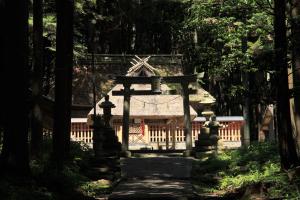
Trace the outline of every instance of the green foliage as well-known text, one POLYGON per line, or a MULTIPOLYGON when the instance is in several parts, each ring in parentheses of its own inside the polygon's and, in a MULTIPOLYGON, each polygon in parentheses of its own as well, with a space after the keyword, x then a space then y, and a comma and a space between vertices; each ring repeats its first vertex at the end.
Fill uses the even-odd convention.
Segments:
POLYGON ((256 184, 262 184, 266 189, 266 195, 271 198, 276 198, 291 199, 299 196, 299 177, 294 178, 294 180, 290 180, 286 172, 281 171, 280 161, 276 144, 264 143, 262 144, 254 144, 247 148, 243 148, 236 150, 228 150, 221 153, 216 156, 213 156, 203 161, 199 161, 194 164, 193 172, 194 182, 199 191, 204 192, 212 192, 227 195, 238 190, 244 190, 249 186, 256 184))
MULTIPOLYGON (((249 72, 253 74, 257 72, 265 77, 266 72, 273 67, 272 56, 265 55, 266 53, 271 54, 273 42, 272 26, 273 16, 269 14, 269 6, 267 2, 255 1, 230 0, 221 2, 206 0, 190 1, 183 29, 191 35, 184 40, 184 46, 183 51, 188 62, 191 66, 197 68, 197 71, 205 72, 204 82, 203 87, 207 89, 213 88, 210 92, 216 97, 218 104, 218 109, 228 105, 233 109, 240 105, 244 96, 251 95, 261 103, 271 98, 270 85, 267 81, 259 81, 259 88, 264 88, 261 90, 249 91, 245 88, 241 79, 242 72, 249 72), (196 36, 197 40, 193 40, 196 36), (214 83, 213 87, 210 85, 214 83)), ((226 114, 220 110, 221 114, 226 114)))
POLYGON ((82 147, 79 143, 75 142, 71 142, 70 158, 62 171, 57 171, 51 161, 51 152, 52 154, 51 147, 52 143, 51 140, 44 140, 42 146, 44 151, 38 158, 30 161, 30 165, 32 173, 32 175, 36 181, 45 188, 51 191, 52 196, 56 198, 60 198, 59 196, 71 193, 78 187, 85 182, 89 181, 89 179, 81 174, 80 169, 79 160, 81 161, 85 160, 91 154, 86 148, 82 147))
POLYGON ((99 180, 97 181, 92 181, 83 183, 80 187, 80 191, 81 190, 88 196, 92 197, 96 197, 102 194, 106 194, 110 192, 111 192, 112 188, 111 187, 111 183, 103 180, 99 180))
POLYGON ((92 150, 88 145, 88 144, 81 142, 71 142, 70 151, 70 156, 72 160, 85 160, 89 159, 89 158, 92 154, 92 150))
POLYGON ((106 194, 112 191, 112 182, 107 180, 101 180, 95 181, 85 176, 85 170, 91 167, 90 164, 90 160, 93 155, 91 149, 81 143, 75 142, 71 142, 70 155, 70 159, 65 164, 63 170, 56 170, 55 167, 51 161, 51 140, 44 140, 42 145, 43 153, 36 159, 30 161, 32 176, 21 179, 16 177, 13 175, 2 176, 0 180, 0 195, 1 199, 20 200, 33 200, 31 199, 46 200, 73 199, 91 199, 101 194, 106 194))

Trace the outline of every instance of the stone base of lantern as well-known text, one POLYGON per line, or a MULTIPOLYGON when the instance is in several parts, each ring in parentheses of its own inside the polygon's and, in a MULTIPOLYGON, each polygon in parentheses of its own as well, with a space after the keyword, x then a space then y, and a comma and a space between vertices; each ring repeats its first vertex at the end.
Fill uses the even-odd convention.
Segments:
POLYGON ((94 141, 93 146, 95 156, 90 160, 90 168, 86 170, 86 174, 89 178, 97 180, 104 179, 112 182, 119 178, 120 178, 120 157, 121 145, 119 142, 114 130, 110 126, 105 126, 100 116, 97 116, 95 122, 94 126, 93 141, 94 141))
POLYGON ((195 157, 200 158, 207 155, 212 154, 216 154, 218 149, 218 142, 219 138, 218 135, 214 134, 211 134, 209 130, 210 130, 209 128, 205 127, 203 127, 198 135, 198 140, 195 141, 195 157))
POLYGON ((132 155, 131 151, 127 150, 126 151, 122 150, 121 153, 121 157, 128 158, 130 158, 132 155))
POLYGON ((110 127, 104 127, 103 130, 103 138, 104 136, 103 145, 103 152, 109 155, 110 156, 119 156, 121 151, 121 144, 118 140, 117 136, 115 135, 115 131, 110 127))

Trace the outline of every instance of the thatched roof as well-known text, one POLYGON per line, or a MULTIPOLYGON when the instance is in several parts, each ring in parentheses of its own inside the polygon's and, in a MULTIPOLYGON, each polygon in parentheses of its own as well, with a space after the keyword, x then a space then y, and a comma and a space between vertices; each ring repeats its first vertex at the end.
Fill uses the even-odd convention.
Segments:
MULTIPOLYGON (((132 96, 130 102, 130 116, 133 118, 140 117, 144 118, 161 119, 168 119, 176 117, 183 117, 184 113, 183 108, 183 98, 179 95, 150 95, 148 96, 132 96)), ((112 91, 117 91, 124 88, 121 84, 117 84, 108 94, 110 97, 110 101, 115 104, 116 108, 112 108, 112 115, 116 118, 123 118, 123 96, 112 96, 112 91)), ((141 90, 151 90, 151 85, 147 84, 133 84, 130 89, 141 90)), ((96 114, 103 114, 102 109, 99 108, 99 104, 100 104, 104 101, 104 97, 97 103, 96 110, 96 114)), ((194 109, 191 106, 190 109, 191 118, 194 119, 197 115, 194 109)), ((162 83, 161 88, 163 90, 169 90, 170 88, 166 85, 162 83)), ((89 115, 93 115, 93 108, 89 113, 89 115)))

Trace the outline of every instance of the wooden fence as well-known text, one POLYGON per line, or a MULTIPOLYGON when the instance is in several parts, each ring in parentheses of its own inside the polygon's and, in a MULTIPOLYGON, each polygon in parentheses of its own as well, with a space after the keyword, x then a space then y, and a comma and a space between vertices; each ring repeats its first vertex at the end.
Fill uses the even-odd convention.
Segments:
MULTIPOLYGON (((175 127, 171 125, 149 125, 150 142, 154 143, 157 142, 166 142, 166 138, 168 137, 170 142, 173 142, 173 138, 172 135, 174 135, 175 142, 184 142, 185 140, 184 131, 183 126, 177 126, 175 127), (176 132, 174 133, 176 134, 172 134, 172 131, 176 132)), ((219 137, 224 141, 241 141, 241 134, 242 122, 240 121, 235 121, 231 122, 225 121, 227 122, 221 122, 222 126, 219 130, 219 137)), ((192 136, 193 142, 198 139, 198 135, 200 132, 201 127, 203 126, 203 122, 193 122, 192 125, 192 136)))
POLYGON ((71 125, 71 140, 76 141, 80 141, 88 144, 92 144, 94 142, 92 141, 93 135, 93 131, 86 122, 72 122, 71 125))
MULTIPOLYGON (((176 143, 184 143, 185 139, 183 125, 179 126, 158 124, 154 124, 144 125, 147 127, 143 135, 140 131, 140 134, 138 125, 130 125, 130 130, 137 130, 134 132, 130 133, 129 140, 129 144, 142 143, 146 144, 157 143, 166 143, 167 137, 170 144, 173 142, 173 135, 176 143)), ((219 130, 219 137, 224 141, 238 142, 241 141, 241 132, 243 124, 243 121, 218 121, 223 125, 219 130)), ((88 126, 86 122, 72 122, 71 127, 71 139, 74 141, 81 141, 92 145, 92 140, 93 134, 92 129, 88 126)), ((192 134, 193 142, 198 139, 198 134, 204 122, 198 122, 192 122, 192 134)), ((115 124, 114 127, 115 131, 119 138, 119 141, 121 141, 120 132, 122 132, 122 128, 120 124, 115 124)))

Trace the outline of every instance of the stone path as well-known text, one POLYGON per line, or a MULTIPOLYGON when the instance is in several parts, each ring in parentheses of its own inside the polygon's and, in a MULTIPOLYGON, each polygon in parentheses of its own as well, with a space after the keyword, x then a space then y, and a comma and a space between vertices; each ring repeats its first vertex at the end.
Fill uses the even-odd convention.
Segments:
POLYGON ((113 191, 109 198, 110 200, 133 199, 161 199, 170 200, 176 199, 180 200, 191 199, 196 199, 192 186, 189 181, 193 158, 175 157, 160 155, 143 154, 143 158, 130 158, 122 159, 121 164, 123 180, 113 191))

